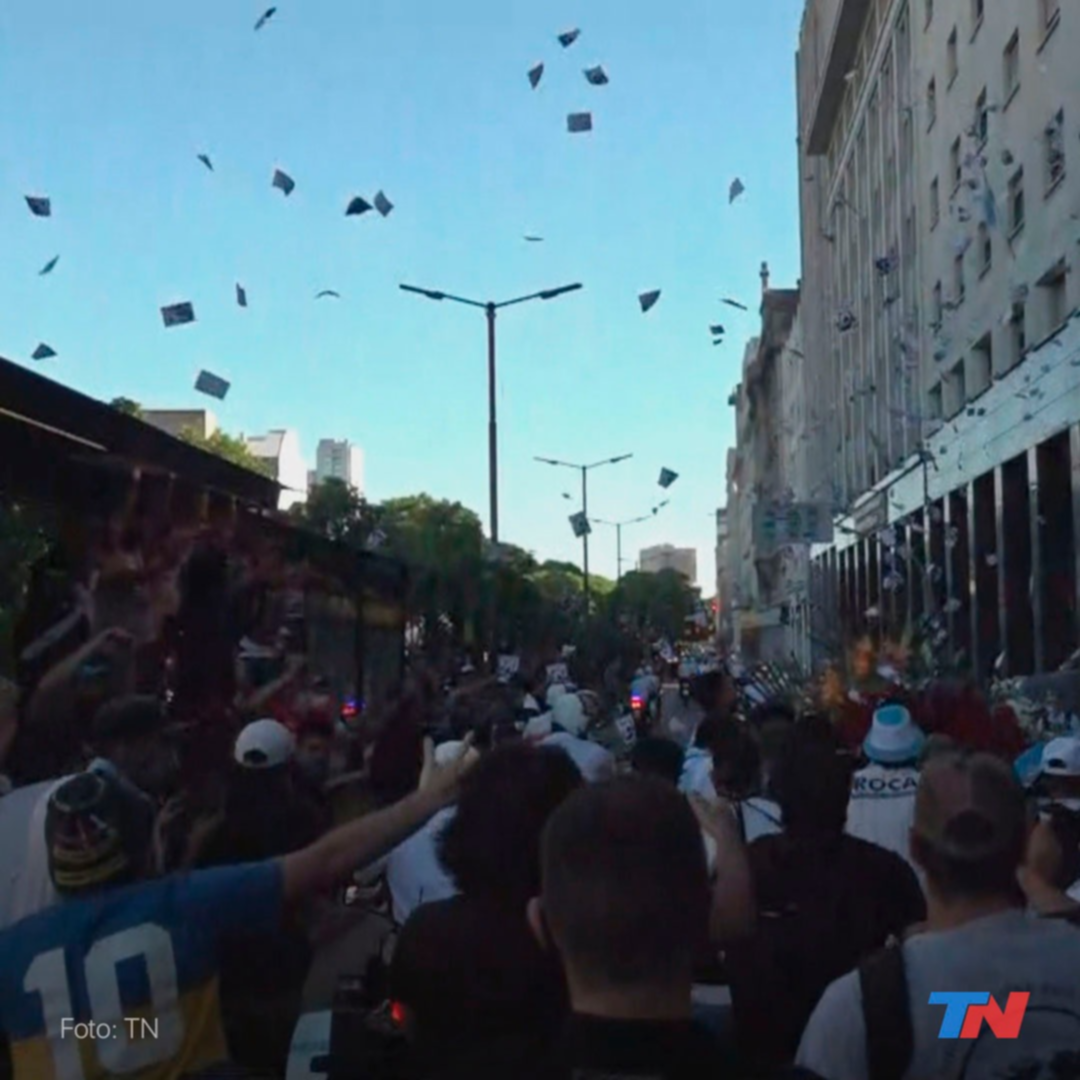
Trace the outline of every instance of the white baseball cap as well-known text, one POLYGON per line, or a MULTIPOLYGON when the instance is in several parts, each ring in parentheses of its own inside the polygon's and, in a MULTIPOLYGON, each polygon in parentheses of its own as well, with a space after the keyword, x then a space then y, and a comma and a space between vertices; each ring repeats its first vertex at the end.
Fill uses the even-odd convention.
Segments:
POLYGON ((1043 775, 1063 777, 1080 777, 1080 737, 1072 736, 1062 736, 1054 739, 1043 748, 1041 763, 1041 771, 1043 775))
POLYGON ((588 725, 584 706, 580 698, 575 694, 568 693, 556 699, 552 708, 552 722, 570 734, 576 736, 583 736, 588 725))
POLYGON ((285 726, 273 719, 262 719, 247 725, 240 733, 235 743, 234 752, 235 761, 245 768, 258 769, 267 769, 285 764, 293 755, 295 743, 294 736, 285 726))

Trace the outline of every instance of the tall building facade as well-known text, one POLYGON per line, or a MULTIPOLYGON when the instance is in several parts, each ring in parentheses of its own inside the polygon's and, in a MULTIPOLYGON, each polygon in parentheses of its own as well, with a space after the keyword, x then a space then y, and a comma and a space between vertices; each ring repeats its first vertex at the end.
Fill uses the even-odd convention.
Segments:
POLYGON ((319 441, 316 452, 316 463, 314 473, 315 483, 331 478, 339 479, 355 488, 362 494, 364 490, 363 466, 364 462, 362 449, 349 441, 323 438, 319 441))
POLYGON ((274 429, 264 435, 247 437, 245 441, 252 454, 267 466, 270 474, 282 487, 278 509, 286 510, 307 500, 308 471, 300 448, 299 437, 296 431, 291 429, 274 429))
POLYGON ((728 570, 732 593, 732 645, 748 660, 809 660, 801 654, 806 635, 801 628, 809 617, 809 549, 805 546, 764 547, 754 526, 762 512, 809 500, 810 474, 806 459, 807 393, 799 289, 770 289, 767 266, 762 266, 761 334, 749 342, 744 355, 742 380, 729 401, 736 410, 736 444, 728 471, 728 570))
POLYGON ((645 573, 657 573, 663 570, 674 570, 686 577, 691 585, 697 585, 697 557, 696 550, 692 548, 679 548, 669 544, 662 544, 640 550, 639 558, 639 570, 645 573))
POLYGON ((855 635, 899 636, 907 626, 920 629, 937 652, 982 678, 1052 669, 1080 643, 1080 276, 1072 272, 1080 236, 1080 82, 1074 70, 1080 44, 1080 6, 1056 0, 1009 4, 978 0, 807 0, 798 55, 799 147, 809 473, 835 503, 837 539, 812 553, 813 638, 820 653, 834 653, 855 635))

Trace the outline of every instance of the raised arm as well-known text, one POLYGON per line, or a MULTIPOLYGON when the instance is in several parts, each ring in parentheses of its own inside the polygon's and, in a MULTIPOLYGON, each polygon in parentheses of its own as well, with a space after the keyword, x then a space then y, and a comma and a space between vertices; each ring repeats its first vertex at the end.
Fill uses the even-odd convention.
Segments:
POLYGON ((435 765, 432 743, 427 739, 424 749, 425 760, 420 789, 393 805, 335 829, 301 851, 285 856, 283 860, 284 898, 287 903, 293 903, 343 882, 356 870, 387 853, 419 829, 439 810, 451 804, 456 797, 459 780, 469 763, 465 753, 470 741, 466 742, 457 758, 445 766, 435 765))

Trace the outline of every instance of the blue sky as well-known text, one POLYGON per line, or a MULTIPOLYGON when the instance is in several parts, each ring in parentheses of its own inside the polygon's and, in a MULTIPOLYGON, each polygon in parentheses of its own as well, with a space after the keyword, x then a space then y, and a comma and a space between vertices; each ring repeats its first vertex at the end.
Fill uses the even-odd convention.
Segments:
MULTIPOLYGON (((279 0, 276 18, 257 35, 251 30, 266 1, 5 0, 0 13, 0 238, 0 354, 100 398, 126 394, 151 407, 210 407, 233 433, 295 426, 309 459, 320 436, 349 437, 366 450, 368 495, 376 499, 425 490, 487 512, 486 351, 483 312, 408 296, 396 287, 405 281, 486 301, 580 280, 582 293, 507 310, 499 323, 501 537, 551 558, 580 559, 561 492, 577 491, 573 474, 533 463, 534 454, 586 462, 633 451, 633 461, 592 474, 589 510, 611 520, 637 517, 658 502, 661 465, 681 473, 664 514, 624 535, 624 555, 659 541, 698 547, 701 581, 712 592, 715 507, 724 501, 724 460, 734 432, 727 404, 755 318, 718 304, 728 294, 756 307, 762 258, 781 287, 799 277, 793 68, 801 0, 685 0, 668 8, 632 0, 458 0, 279 0), (397 207, 390 217, 344 218, 348 198, 383 188, 397 207), (201 366, 233 381, 224 404, 199 396, 191 387, 201 366), (183 299, 195 303, 198 323, 166 332, 157 309, 183 299), (582 109, 595 114, 592 134, 568 136, 564 116, 582 109), (274 166, 285 168, 299 185, 288 201, 269 186, 274 166), (24 194, 49 194, 55 216, 32 218, 24 194), (647 317, 639 313, 636 294, 657 287, 664 295, 647 317), (612 84, 591 88, 581 69, 603 62, 612 84), (58 350, 58 359, 34 366, 28 357, 40 340, 58 350), (525 72, 541 59, 547 69, 539 90, 531 92, 525 72), (707 327, 718 320, 729 329, 725 346, 712 348, 707 327), (737 174, 748 193, 731 208, 726 189, 737 174), (554 35, 576 25, 583 35, 566 51, 554 35), (342 302, 312 300, 323 287, 339 290, 342 302), (249 309, 235 306, 234 283, 248 289, 249 309), (36 273, 56 253, 61 261, 50 278, 36 273), (213 156, 213 175, 196 162, 199 151, 213 156)), ((594 571, 615 575, 615 535, 598 527, 590 554, 594 571)))

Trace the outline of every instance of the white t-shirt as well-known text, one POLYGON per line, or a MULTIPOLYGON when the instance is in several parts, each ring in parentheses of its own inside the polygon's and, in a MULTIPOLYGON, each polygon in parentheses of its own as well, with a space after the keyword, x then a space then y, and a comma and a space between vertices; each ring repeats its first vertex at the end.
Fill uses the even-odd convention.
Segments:
MULTIPOLYGON (((1059 920, 1033 918, 1020 911, 1011 911, 975 921, 958 929, 916 935, 903 945, 914 1039, 914 1054, 906 1076, 914 1080, 935 1077, 975 1080, 994 1077, 1044 1077, 1076 1075, 1061 1067, 1080 1042, 1080 931, 1059 920), (982 1037, 976 1040, 939 1038, 945 1006, 929 1004, 930 994, 943 991, 986 991, 1004 1009, 1011 991, 1028 991, 1031 995, 1018 1039, 997 1040, 984 1023, 982 1037), (1059 1071, 1050 1068, 1057 1058, 1059 1071)), ((796 1062, 827 1080, 865 1080, 868 1074, 861 992, 857 971, 831 983, 812 1015, 802 1039, 796 1062)))
POLYGON ((457 891, 453 881, 438 859, 437 846, 438 837, 455 814, 455 808, 449 807, 438 812, 424 826, 391 852, 387 861, 387 883, 391 894, 394 920, 402 926, 413 911, 424 903, 447 899, 456 895, 457 891))
POLYGON ((0 800, 0 931, 22 919, 50 907, 59 900, 50 877, 45 832, 45 821, 49 797, 54 789, 64 782, 67 777, 17 788, 0 800))
POLYGON ((558 731, 542 740, 541 745, 562 748, 577 766, 586 781, 592 783, 609 779, 614 776, 616 765, 615 757, 606 749, 588 740, 575 737, 566 732, 558 731))
MULTIPOLYGON (((686 751, 683 771, 678 788, 685 794, 696 794, 711 802, 717 802, 718 796, 712 778, 713 763, 711 755, 707 750, 694 747, 686 751)), ((760 837, 781 832, 782 828, 780 808, 774 801, 758 796, 741 801, 745 842, 749 844, 760 837)))
POLYGON ((919 770, 910 767, 890 768, 872 763, 854 773, 848 811, 846 830, 848 834, 883 847, 899 855, 912 865, 909 849, 909 834, 914 818, 915 798, 919 782, 919 770))
POLYGON ((707 750, 696 747, 690 747, 685 752, 683 768, 679 783, 679 790, 686 794, 696 794, 714 803, 718 798, 712 778, 713 762, 711 753, 707 750))

